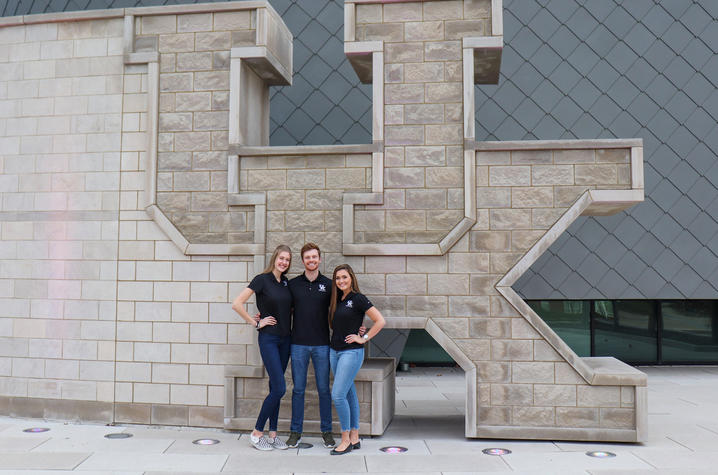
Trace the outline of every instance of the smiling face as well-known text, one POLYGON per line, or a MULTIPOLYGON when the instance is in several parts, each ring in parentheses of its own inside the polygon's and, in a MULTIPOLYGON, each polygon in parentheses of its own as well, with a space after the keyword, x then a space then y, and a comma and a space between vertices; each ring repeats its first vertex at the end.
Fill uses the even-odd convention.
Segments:
POLYGON ((352 281, 351 277, 347 271, 342 269, 337 271, 335 277, 335 283, 337 287, 341 292, 345 293, 351 291, 352 281))
POLYGON ((319 265, 321 261, 320 256, 318 250, 314 249, 311 249, 304 252, 302 258, 304 266, 306 271, 312 272, 317 270, 319 265))
POLYGON ((274 263, 274 267, 281 273, 287 271, 291 263, 291 254, 285 251, 281 251, 277 256, 274 263))

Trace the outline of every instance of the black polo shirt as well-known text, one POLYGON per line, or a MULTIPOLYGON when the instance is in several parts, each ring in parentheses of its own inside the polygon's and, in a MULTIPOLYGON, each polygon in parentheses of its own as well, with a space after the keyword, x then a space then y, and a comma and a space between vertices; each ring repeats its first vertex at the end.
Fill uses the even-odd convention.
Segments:
POLYGON ((304 273, 303 273, 289 281, 289 287, 293 300, 292 344, 312 346, 329 345, 328 309, 331 295, 331 280, 320 273, 314 281, 309 281, 304 273))
POLYGON ((346 335, 357 334, 363 322, 366 311, 370 309, 373 305, 366 296, 360 293, 350 292, 344 300, 338 300, 333 319, 333 331, 331 339, 331 348, 337 351, 364 347, 359 343, 353 343, 349 344, 345 342, 346 335))
POLYGON ((291 317, 292 297, 288 285, 288 279, 283 275, 278 283, 272 272, 260 274, 254 277, 248 287, 255 292, 257 305, 261 319, 272 315, 277 321, 277 325, 267 325, 261 328, 259 332, 280 336, 286 336, 290 334, 291 328, 291 317))

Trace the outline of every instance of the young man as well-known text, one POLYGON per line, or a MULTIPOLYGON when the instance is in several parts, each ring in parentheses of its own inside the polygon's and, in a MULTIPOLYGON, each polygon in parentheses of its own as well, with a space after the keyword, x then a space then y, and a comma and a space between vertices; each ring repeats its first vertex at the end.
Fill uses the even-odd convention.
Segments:
POLYGON ((294 387, 292 393, 292 416, 290 428, 290 436, 286 443, 290 447, 297 447, 301 439, 304 416, 304 398, 307 379, 307 373, 310 357, 314 368, 320 408, 320 426, 324 447, 329 448, 335 447, 335 441, 331 432, 332 428, 331 397, 329 382, 330 365, 329 360, 329 336, 328 313, 332 284, 331 280, 320 273, 321 252, 317 245, 310 242, 303 246, 300 254, 305 269, 303 273, 289 281, 289 288, 292 295, 294 308, 291 342, 291 368, 294 387))

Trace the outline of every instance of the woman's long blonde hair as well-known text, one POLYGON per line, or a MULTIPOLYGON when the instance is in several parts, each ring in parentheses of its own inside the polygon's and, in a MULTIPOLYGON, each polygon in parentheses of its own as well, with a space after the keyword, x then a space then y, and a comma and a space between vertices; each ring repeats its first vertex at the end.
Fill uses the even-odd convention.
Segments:
POLYGON ((274 270, 275 263, 278 256, 281 252, 288 252, 290 255, 290 265, 282 274, 283 277, 286 274, 291 266, 291 260, 292 252, 289 246, 280 244, 275 249, 270 258, 270 259, 265 268, 262 272, 263 274, 270 273, 274 270))
POLYGON ((336 285, 336 276, 339 271, 344 270, 348 273, 351 279, 351 292, 360 293, 358 282, 352 268, 349 264, 341 264, 336 266, 333 272, 332 283, 332 287, 329 311, 329 322, 330 328, 333 328, 333 318, 339 298, 338 289, 336 285))

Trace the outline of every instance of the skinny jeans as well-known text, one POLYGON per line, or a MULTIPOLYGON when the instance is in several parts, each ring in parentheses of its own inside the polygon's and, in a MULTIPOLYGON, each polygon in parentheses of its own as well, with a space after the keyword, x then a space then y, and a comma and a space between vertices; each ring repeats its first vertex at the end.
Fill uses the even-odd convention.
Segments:
POLYGON ((334 377, 331 396, 338 415, 342 433, 354 429, 359 430, 359 404, 354 381, 357 374, 362 365, 364 357, 364 348, 360 348, 337 351, 330 348, 330 364, 334 377))
POLYGON ((268 334, 260 332, 258 339, 259 348, 261 357, 269 377, 269 393, 263 402, 260 412, 255 425, 255 429, 259 431, 264 431, 265 424, 269 419, 269 431, 277 431, 279 411, 281 400, 286 391, 286 384, 284 375, 288 364, 290 349, 290 336, 280 336, 268 334))

